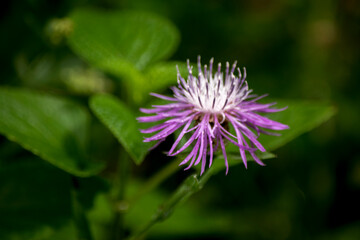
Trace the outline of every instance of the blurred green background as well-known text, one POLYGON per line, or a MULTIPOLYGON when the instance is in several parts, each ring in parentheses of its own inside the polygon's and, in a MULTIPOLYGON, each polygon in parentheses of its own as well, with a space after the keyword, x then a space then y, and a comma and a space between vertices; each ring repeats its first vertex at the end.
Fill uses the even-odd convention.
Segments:
MULTIPOLYGON (((266 168, 251 164, 247 170, 241 165, 231 168, 228 177, 221 173, 214 176, 202 191, 198 193, 168 221, 157 225, 150 231, 148 239, 360 239, 360 155, 358 150, 360 141, 360 83, 360 3, 355 0, 289 0, 222 1, 218 0, 199 1, 131 0, 123 1, 107 0, 51 1, 36 0, 18 1, 4 1, 1 10, 1 36, 0 40, 1 64, 0 80, 2 85, 25 87, 69 96, 86 105, 89 94, 96 92, 108 92, 120 96, 124 95, 113 76, 90 66, 74 54, 66 42, 67 26, 63 20, 75 9, 81 7, 92 7, 96 9, 139 10, 155 13, 172 21, 180 33, 180 41, 177 49, 169 60, 184 62, 189 58, 193 63, 200 54, 204 63, 214 56, 216 62, 235 61, 247 68, 249 86, 258 94, 269 93, 271 97, 326 101, 337 107, 337 116, 311 132, 303 135, 277 151, 278 158, 268 160, 266 168)), ((134 167, 131 175, 147 177, 169 161, 160 153, 170 146, 162 146, 139 167, 134 167), (155 155, 157 162, 146 161, 155 155)), ((13 158, 27 158, 33 156, 4 137, 0 137, 0 168, 13 158)), ((117 154, 117 145, 108 132, 96 125, 92 132, 98 140, 93 146, 108 152, 106 159, 117 154)), ((182 170, 163 184, 161 193, 170 192, 184 177, 182 170)), ((0 230, 11 228, 12 224, 0 215, 0 230)), ((142 212, 151 211, 153 199, 149 199, 142 212)), ((8 174, 1 177, 1 184, 5 184, 9 176, 16 179, 16 175, 8 174)), ((31 228, 31 213, 25 213, 30 215, 30 220, 24 222, 24 228, 31 228)), ((61 218, 70 213, 62 212, 54 224, 60 224, 61 218)), ((59 234, 58 239, 71 239, 59 234)), ((24 173, 23 179, 32 178, 24 173)), ((5 201, 0 194, 0 204, 5 201)), ((32 239, 46 239, 39 236, 32 239)))

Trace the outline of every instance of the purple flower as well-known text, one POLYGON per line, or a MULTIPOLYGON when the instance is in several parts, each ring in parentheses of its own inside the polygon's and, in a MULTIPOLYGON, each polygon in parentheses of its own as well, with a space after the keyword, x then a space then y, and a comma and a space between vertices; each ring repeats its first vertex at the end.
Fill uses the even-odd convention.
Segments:
POLYGON ((165 96, 151 92, 152 96, 171 102, 164 105, 153 105, 151 109, 140 109, 143 113, 155 115, 137 118, 141 122, 154 122, 161 121, 159 124, 141 131, 143 133, 155 133, 152 137, 145 138, 144 142, 157 141, 161 142, 177 130, 182 129, 168 153, 170 157, 178 154, 191 146, 192 148, 187 156, 179 165, 190 162, 186 170, 192 166, 201 163, 201 175, 204 171, 208 160, 209 168, 212 164, 214 152, 221 148, 225 161, 226 175, 228 172, 228 163, 225 148, 225 142, 231 142, 239 148, 240 154, 246 168, 247 167, 246 150, 260 166, 265 164, 255 155, 255 150, 266 151, 258 140, 260 133, 276 135, 263 129, 278 130, 288 129, 288 126, 259 115, 259 113, 269 113, 285 110, 270 108, 276 103, 263 104, 256 102, 267 95, 259 96, 251 94, 246 78, 246 71, 244 67, 242 76, 240 68, 236 68, 236 61, 230 70, 229 62, 226 63, 225 76, 221 70, 221 66, 219 62, 217 71, 213 75, 213 59, 210 60, 209 68, 205 65, 202 70, 199 56, 198 61, 198 77, 194 76, 188 59, 187 64, 189 74, 186 81, 180 74, 177 68, 177 87, 172 87, 173 97, 165 96), (181 147, 177 147, 186 134, 189 136, 181 147), (230 126, 233 130, 234 134, 230 133, 230 126), (234 74, 237 69, 238 77, 234 74))

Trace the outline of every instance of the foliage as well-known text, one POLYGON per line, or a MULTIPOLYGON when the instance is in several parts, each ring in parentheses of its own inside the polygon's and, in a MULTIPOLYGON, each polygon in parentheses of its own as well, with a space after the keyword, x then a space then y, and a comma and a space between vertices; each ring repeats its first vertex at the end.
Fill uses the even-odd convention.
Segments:
MULTIPOLYGON (((193 236, 206 239, 212 234, 235 239, 248 234, 257 222, 256 218, 262 219, 258 226, 266 228, 272 225, 277 230, 288 223, 288 217, 269 211, 251 209, 243 212, 238 207, 233 213, 227 209, 226 203, 213 211, 212 198, 217 199, 216 193, 227 190, 236 191, 243 185, 233 182, 251 175, 253 171, 270 171, 279 159, 273 159, 284 152, 289 158, 297 153, 286 154, 285 145, 329 120, 336 112, 335 107, 327 101, 321 101, 283 98, 274 100, 279 108, 287 106, 287 110, 272 114, 269 118, 291 126, 279 136, 261 135, 260 140, 268 151, 257 155, 271 166, 260 169, 250 164, 248 175, 246 174, 237 148, 229 144, 227 149, 230 166, 230 176, 224 177, 224 160, 221 154, 215 157, 213 166, 200 176, 197 166, 188 172, 179 172, 181 157, 164 160, 163 147, 158 150, 150 151, 152 144, 143 142, 143 135, 138 131, 146 125, 137 123, 138 107, 156 103, 147 95, 151 92, 163 92, 170 86, 176 84, 176 64, 184 76, 187 71, 184 59, 178 60, 168 60, 176 51, 180 42, 180 32, 171 21, 157 14, 139 10, 100 10, 96 8, 76 8, 65 18, 51 21, 45 28, 45 32, 56 49, 67 54, 57 56, 49 69, 55 68, 58 75, 50 77, 52 70, 40 77, 47 80, 34 85, 25 83, 37 79, 37 70, 25 71, 24 81, 19 84, 11 83, 0 87, 0 153, 0 239, 113 239, 125 236, 130 239, 140 239, 150 232, 150 238, 167 239, 177 236, 193 236), (113 83, 115 87, 96 89, 97 84, 90 90, 78 95, 68 89, 69 80, 64 84, 55 81, 63 78, 64 59, 70 59, 74 69, 81 69, 80 73, 97 70, 102 73, 101 77, 113 83), (105 142, 107 147, 92 149, 93 143, 105 142), (232 188, 211 181, 218 179, 232 188), (248 221, 242 214, 247 217, 256 216, 248 221), (277 222, 272 222, 274 216, 279 218, 277 222), (103 154, 102 160, 95 158, 103 154), (271 223, 265 222, 268 216, 271 223), (173 184, 167 185, 165 180, 173 184)), ((271 231, 265 230, 267 237, 260 235, 260 239, 278 239, 285 238, 290 234, 279 231, 271 237, 271 231)), ((249 33, 250 38, 255 38, 260 32, 254 31, 249 33)), ((86 77, 82 76, 82 84, 86 85, 86 77)), ((348 230, 359 234, 355 227, 348 230)), ((104 81, 95 78, 88 81, 104 81)))

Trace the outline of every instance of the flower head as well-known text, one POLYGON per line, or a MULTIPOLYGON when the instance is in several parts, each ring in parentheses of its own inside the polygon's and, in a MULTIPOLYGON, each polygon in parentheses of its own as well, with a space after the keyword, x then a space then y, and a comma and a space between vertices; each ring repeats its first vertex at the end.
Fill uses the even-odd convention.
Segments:
POLYGON ((288 126, 259 115, 259 113, 269 113, 285 110, 270 108, 276 103, 263 104, 256 102, 267 95, 259 96, 251 94, 246 78, 246 69, 241 73, 240 68, 236 68, 236 61, 231 67, 227 61, 225 73, 221 72, 221 66, 219 62, 217 70, 213 75, 213 59, 210 60, 209 69, 206 65, 202 68, 199 56, 198 61, 198 77, 194 76, 189 61, 187 63, 189 73, 187 79, 182 78, 178 69, 177 78, 178 86, 171 88, 174 94, 170 97, 154 93, 151 95, 170 102, 164 105, 153 105, 151 109, 139 109, 144 113, 154 115, 137 118, 141 122, 153 122, 162 121, 157 125, 141 131, 143 133, 155 133, 152 137, 145 138, 144 142, 157 141, 161 142, 177 130, 181 129, 177 138, 168 153, 169 156, 174 156, 192 146, 190 152, 180 165, 190 162, 186 169, 201 162, 201 175, 204 171, 206 164, 212 165, 214 153, 220 148, 225 159, 226 175, 228 172, 228 163, 224 144, 229 141, 237 146, 244 164, 247 168, 246 150, 258 164, 264 165, 262 161, 255 155, 255 151, 259 150, 265 153, 265 149, 258 140, 260 133, 276 135, 263 129, 278 130, 288 129, 288 126), (186 142, 181 147, 177 147, 184 136, 189 135, 186 142), (234 134, 230 132, 230 127, 234 130, 234 134), (237 69, 238 76, 234 75, 237 69))

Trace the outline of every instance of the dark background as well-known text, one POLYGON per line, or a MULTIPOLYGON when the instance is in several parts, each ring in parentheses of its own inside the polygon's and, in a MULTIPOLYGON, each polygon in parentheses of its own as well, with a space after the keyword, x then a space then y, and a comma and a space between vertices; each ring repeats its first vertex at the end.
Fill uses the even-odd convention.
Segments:
MULTIPOLYGON (((329 102, 336 106, 338 112, 336 116, 315 130, 300 137, 277 151, 278 158, 267 161, 267 167, 261 167, 250 164, 248 171, 241 166, 233 168, 227 178, 221 174, 214 177, 202 192, 193 199, 204 205, 204 209, 217 211, 231 216, 234 222, 233 227, 246 223, 246 230, 231 229, 227 231, 230 239, 341 239, 360 239, 360 155, 358 150, 360 141, 360 96, 359 91, 360 69, 360 4, 355 0, 322 1, 318 0, 286 0, 222 1, 218 0, 200 1, 162 1, 158 0, 98 1, 53 1, 35 0, 2 2, 1 13, 1 36, 0 40, 1 64, 0 80, 1 84, 41 89, 50 89, 54 92, 63 92, 65 88, 60 79, 61 71, 53 71, 53 66, 61 66, 66 59, 76 58, 65 42, 51 42, 46 31, 49 21, 55 18, 66 17, 73 8, 84 6, 112 9, 140 9, 156 13, 170 19, 180 30, 181 42, 171 60, 184 61, 189 58, 193 62, 200 53, 205 62, 212 57, 221 62, 237 60, 240 65, 247 68, 249 85, 259 93, 267 93, 278 98, 321 100, 329 102)), ((224 234, 195 236, 186 233, 178 239, 224 239, 224 234)), ((170 190, 177 179, 172 179, 162 187, 170 190)), ((158 166, 149 164, 147 170, 142 172, 150 172, 158 166)), ((7 140, 1 138, 2 144, 7 140)))

